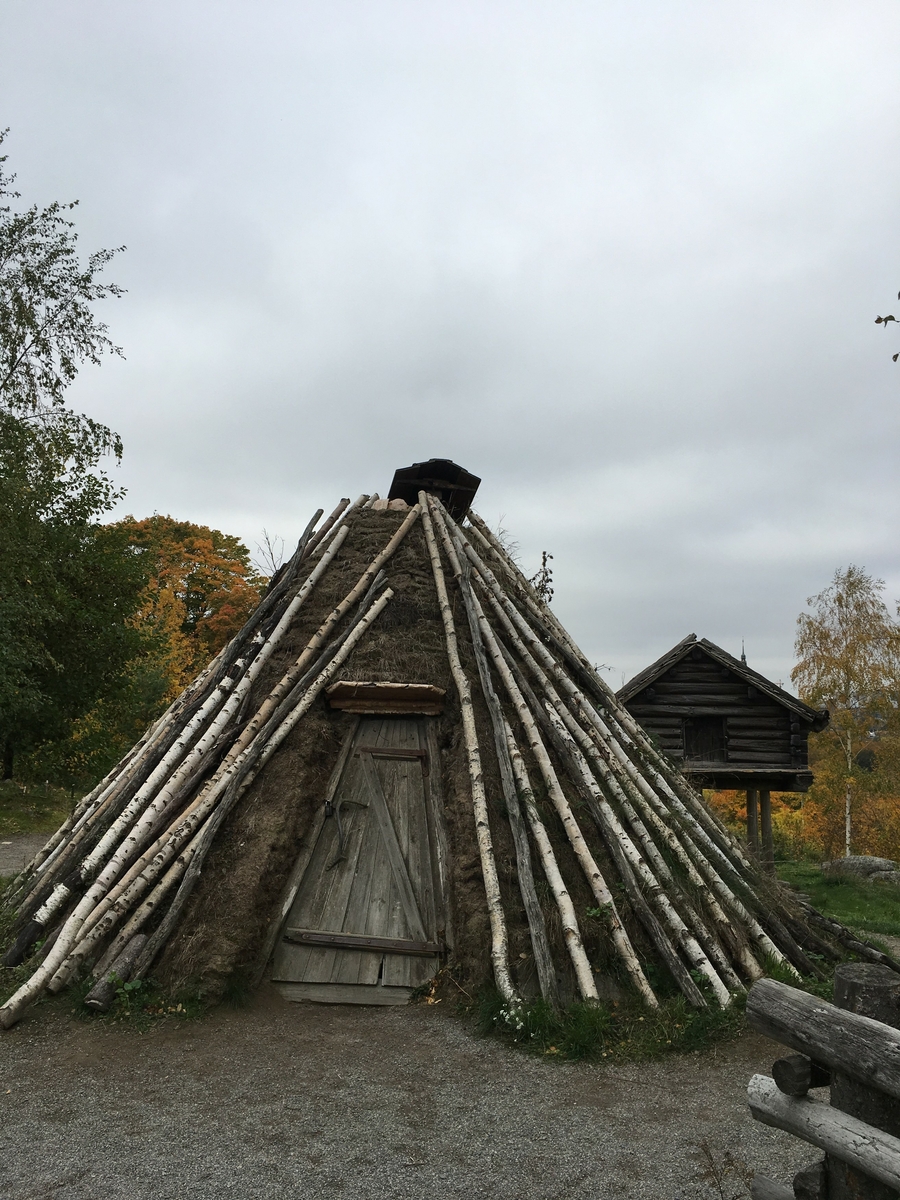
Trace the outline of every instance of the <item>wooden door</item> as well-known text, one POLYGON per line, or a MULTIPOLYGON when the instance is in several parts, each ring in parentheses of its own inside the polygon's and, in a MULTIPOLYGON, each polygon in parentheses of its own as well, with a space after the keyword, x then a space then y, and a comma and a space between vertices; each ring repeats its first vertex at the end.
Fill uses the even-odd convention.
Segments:
POLYGON ((429 763, 425 719, 362 717, 329 806, 326 810, 275 951, 272 978, 287 998, 340 1003, 386 1004, 406 1002, 414 989, 429 981, 439 968, 442 949, 438 934, 443 926, 435 827, 439 817, 428 782, 429 763))

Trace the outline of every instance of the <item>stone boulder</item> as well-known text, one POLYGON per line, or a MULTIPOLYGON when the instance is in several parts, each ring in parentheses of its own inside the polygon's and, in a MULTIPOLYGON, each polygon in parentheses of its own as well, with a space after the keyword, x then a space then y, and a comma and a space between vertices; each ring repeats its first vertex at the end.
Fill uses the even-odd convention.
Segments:
POLYGON ((859 879, 863 881, 885 881, 900 884, 900 863, 889 859, 873 856, 853 855, 822 864, 822 871, 828 875, 842 875, 859 879))

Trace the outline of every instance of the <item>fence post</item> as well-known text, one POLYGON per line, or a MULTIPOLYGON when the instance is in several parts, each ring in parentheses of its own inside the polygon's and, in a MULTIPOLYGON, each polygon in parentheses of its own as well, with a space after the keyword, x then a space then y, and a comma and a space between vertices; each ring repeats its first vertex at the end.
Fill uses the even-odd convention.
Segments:
MULTIPOLYGON (((867 963, 844 963, 835 968, 834 1003, 838 1007, 882 1022, 895 1028, 900 1028, 900 977, 888 967, 867 963)), ((831 1083, 831 1106, 895 1136, 900 1136, 900 1101, 858 1083, 839 1071, 833 1071, 831 1083)), ((900 1193, 862 1174, 839 1160, 826 1156, 828 1183, 828 1200, 896 1200, 900 1193)))

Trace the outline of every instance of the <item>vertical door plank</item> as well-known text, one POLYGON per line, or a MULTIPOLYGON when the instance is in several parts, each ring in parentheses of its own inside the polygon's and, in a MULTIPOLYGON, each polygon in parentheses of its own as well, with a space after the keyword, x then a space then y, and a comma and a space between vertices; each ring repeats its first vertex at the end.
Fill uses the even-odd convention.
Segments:
POLYGON ((371 754, 363 753, 358 757, 368 785, 367 791, 370 801, 370 811, 378 827, 390 861, 398 894, 409 929, 409 936, 417 940, 427 940, 406 865, 399 846, 396 833, 381 783, 371 754))

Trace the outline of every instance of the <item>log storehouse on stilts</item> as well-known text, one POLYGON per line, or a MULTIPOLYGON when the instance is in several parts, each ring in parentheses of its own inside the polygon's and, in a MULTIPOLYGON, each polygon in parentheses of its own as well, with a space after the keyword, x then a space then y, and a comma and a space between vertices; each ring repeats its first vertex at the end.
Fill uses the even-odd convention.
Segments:
POLYGON ((826 728, 829 718, 828 710, 815 710, 747 666, 745 655, 739 661, 714 643, 691 634, 626 684, 616 696, 665 754, 679 764, 685 777, 698 788, 746 790, 748 844, 769 871, 774 869, 770 791, 806 793, 813 780, 808 757, 808 735, 826 728))
POLYGON ((74 812, 9 889, 4 902, 18 913, 5 964, 27 964, 31 974, 0 1010, 0 1023, 9 1028, 38 998, 88 974, 99 982, 88 1001, 102 1006, 104 980, 152 976, 170 992, 188 988, 214 999, 232 982, 271 981, 290 999, 360 1003, 402 1003, 442 970, 470 992, 492 979, 509 1006, 540 995, 553 1005, 634 996, 651 1008, 676 989, 694 1006, 726 1005, 774 961, 790 972, 821 975, 820 957, 836 962, 849 948, 870 961, 891 961, 808 908, 769 878, 705 805, 697 791, 604 683, 471 505, 479 480, 445 459, 399 470, 389 496, 343 500, 323 524, 318 512, 244 628, 74 812))

